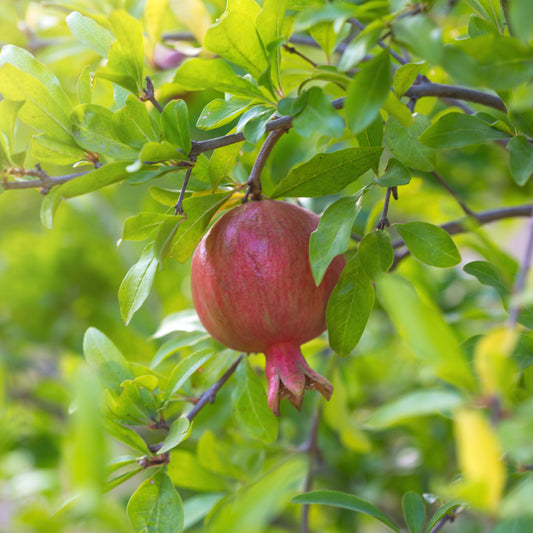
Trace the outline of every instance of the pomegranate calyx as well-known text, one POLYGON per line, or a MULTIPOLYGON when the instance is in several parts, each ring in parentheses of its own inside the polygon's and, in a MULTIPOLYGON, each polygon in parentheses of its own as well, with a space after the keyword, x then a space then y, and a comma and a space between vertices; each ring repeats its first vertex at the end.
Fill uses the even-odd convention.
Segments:
POLYGON ((268 383, 268 403, 271 410, 276 416, 280 416, 280 397, 286 397, 294 407, 301 411, 302 402, 305 390, 317 390, 329 401, 334 388, 328 380, 311 369, 303 357, 299 346, 291 343, 283 343, 274 345, 265 351, 266 360, 265 371, 268 383))

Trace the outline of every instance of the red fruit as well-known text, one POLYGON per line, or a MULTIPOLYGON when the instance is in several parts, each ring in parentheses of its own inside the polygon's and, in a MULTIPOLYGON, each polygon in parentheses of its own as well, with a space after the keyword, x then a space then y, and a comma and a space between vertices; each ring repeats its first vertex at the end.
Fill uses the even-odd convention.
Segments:
POLYGON ((317 288, 312 275, 309 259, 309 240, 319 221, 319 216, 303 208, 281 201, 264 200, 245 203, 222 216, 204 237, 193 255, 191 280, 193 301, 201 321, 212 336, 223 344, 238 351, 264 353, 266 358, 265 371, 269 387, 268 402, 272 411, 279 417, 280 395, 285 397, 300 410, 305 389, 316 389, 329 400, 333 389, 329 381, 312 370, 307 364, 300 350, 300 345, 320 335, 326 328, 325 318, 327 302, 345 264, 343 256, 337 256, 330 265, 321 283, 317 288))

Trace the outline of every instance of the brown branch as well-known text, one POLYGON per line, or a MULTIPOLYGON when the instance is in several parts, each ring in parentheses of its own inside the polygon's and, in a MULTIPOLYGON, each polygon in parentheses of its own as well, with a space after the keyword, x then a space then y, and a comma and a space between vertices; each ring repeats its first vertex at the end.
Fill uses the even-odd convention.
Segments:
POLYGON ((8 181, 5 176, 1 186, 6 190, 38 188, 43 188, 42 194, 47 194, 52 187, 68 182, 68 181, 86 174, 90 171, 79 172, 55 177, 51 177, 47 175, 34 180, 8 181))
POLYGON ((196 162, 196 156, 190 157, 191 166, 187 169, 183 184, 182 185, 178 199, 174 207, 174 215, 185 215, 185 213, 182 206, 185 194, 191 175, 192 171, 194 167, 194 163, 196 162))
POLYGON ((148 75, 145 79, 146 83, 146 88, 143 88, 144 95, 141 99, 141 101, 150 101, 159 112, 162 113, 163 109, 158 101, 155 96, 155 92, 152 80, 148 75))
POLYGON ((440 519, 430 531, 429 533, 438 533, 449 521, 449 523, 453 523, 455 521, 456 517, 455 510, 453 510, 451 514, 447 514, 440 519))
POLYGON ((200 411, 209 403, 214 403, 217 393, 233 374, 244 356, 240 355, 231 366, 221 377, 217 382, 202 394, 199 400, 186 416, 191 421, 195 418, 200 411))
POLYGON ((260 150, 255 161, 248 180, 247 182, 248 188, 242 203, 245 203, 249 198, 253 201, 261 200, 262 185, 261 184, 261 174, 267 159, 276 143, 287 130, 281 129, 277 129, 270 132, 260 150))
POLYGON ((464 87, 440 84, 428 82, 412 85, 404 95, 413 98, 431 97, 450 98, 477 103, 493 108, 506 113, 507 109, 504 103, 498 96, 464 87))
MULTIPOLYGON (((507 207, 480 212, 475 214, 474 224, 483 225, 497 221, 510 218, 530 217, 533 210, 533 204, 526 205, 507 207)), ((459 234, 470 231, 470 225, 469 221, 473 220, 469 217, 465 217, 455 221, 451 221, 439 226, 451 235, 459 234)), ((395 254, 394 262, 390 270, 394 270, 401 261, 410 255, 409 249, 403 249, 395 254)), ((400 239, 392 243, 393 249, 398 249, 404 247, 404 242, 400 239)))

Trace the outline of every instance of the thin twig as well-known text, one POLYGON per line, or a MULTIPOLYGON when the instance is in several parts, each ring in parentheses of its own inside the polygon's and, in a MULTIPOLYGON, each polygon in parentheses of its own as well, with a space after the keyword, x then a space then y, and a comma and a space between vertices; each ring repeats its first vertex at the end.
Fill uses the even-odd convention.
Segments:
POLYGON ((292 46, 284 43, 283 47, 286 51, 292 54, 294 54, 303 59, 309 63, 315 68, 319 65, 292 46))
MULTIPOLYGON (((475 217, 475 224, 482 225, 501 220, 511 218, 530 217, 533 210, 533 205, 527 204, 528 205, 508 207, 478 212, 475 217)), ((470 225, 469 223, 470 217, 464 217, 455 221, 451 221, 440 226, 451 235, 459 234, 470 231, 470 225)), ((401 261, 410 255, 409 250, 405 248, 395 254, 394 262, 390 270, 395 269, 401 261)), ((398 249, 404 247, 404 242, 400 239, 392 243, 393 248, 398 249)))
POLYGON ((527 275, 533 254, 533 209, 531 209, 529 223, 528 239, 521 264, 519 274, 512 292, 511 306, 509 310, 509 325, 512 327, 516 326, 520 309, 521 307, 519 300, 519 296, 523 291, 525 287, 527 275))
POLYGON ((261 181, 261 174, 267 159, 276 143, 286 131, 282 129, 271 131, 260 149, 247 182, 248 188, 242 203, 245 203, 249 198, 254 201, 261 200, 261 194, 262 190, 261 181))
POLYGON ((388 213, 392 191, 393 187, 388 187, 386 192, 383 209, 380 219, 377 224, 376 229, 383 230, 385 227, 390 225, 388 218, 388 213))
POLYGON ((217 382, 202 394, 199 400, 186 416, 191 421, 195 418, 200 411, 209 403, 214 403, 216 395, 218 392, 234 373, 243 358, 241 354, 226 372, 221 377, 217 382))
MULTIPOLYGON (((319 406, 312 419, 308 438, 301 449, 309 454, 309 464, 303 490, 306 492, 312 490, 315 472, 315 460, 320 456, 320 452, 317 441, 318 439, 318 431, 320 424, 322 413, 322 408, 319 406)), ((301 516, 300 529, 301 533, 309 533, 309 504, 303 504, 301 512, 301 516)))
POLYGON ((465 202, 462 201, 457 194, 444 178, 439 174, 435 171, 430 172, 437 180, 455 200, 460 206, 466 215, 470 216, 475 218, 476 216, 475 212, 468 207, 465 202))
POLYGON ((196 159, 196 156, 191 156, 190 158, 191 166, 187 169, 183 184, 182 185, 178 199, 174 207, 174 215, 185 215, 185 213, 182 206, 184 198, 186 191, 196 159))
POLYGON ((144 101, 150 101, 154 106, 160 113, 164 110, 158 101, 155 96, 155 92, 152 80, 148 75, 145 79, 146 83, 146 88, 143 88, 144 96, 142 99, 144 101))

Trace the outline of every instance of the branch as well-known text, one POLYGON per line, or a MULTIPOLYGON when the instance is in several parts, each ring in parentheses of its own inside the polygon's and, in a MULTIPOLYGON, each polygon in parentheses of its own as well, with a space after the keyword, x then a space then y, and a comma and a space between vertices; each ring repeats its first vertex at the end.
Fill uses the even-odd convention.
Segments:
MULTIPOLYGON (((510 218, 531 217, 533 210, 533 204, 508 207, 485 211, 475 214, 475 221, 478 225, 482 225, 501 220, 510 218)), ((451 235, 463 233, 470 230, 469 217, 464 217, 458 220, 449 222, 439 226, 451 235)), ((405 249, 395 254, 395 258, 390 270, 394 270, 401 261, 410 255, 409 249, 405 249)), ((404 242, 400 239, 392 243, 393 249, 404 248, 404 242)))
POLYGON ((478 103, 498 110, 506 113, 507 109, 504 103, 498 96, 464 87, 440 84, 429 82, 413 85, 408 89, 404 95, 413 98, 430 97, 450 98, 478 103))
MULTIPOLYGON (((390 202, 390 198, 393 193, 393 190, 396 190, 396 187, 388 187, 386 191, 385 199, 384 201, 384 205, 381 217, 377 224, 376 228, 382 231, 385 227, 390 225, 388 218, 388 213, 390 202)), ((397 200, 397 190, 394 196, 397 200)))
POLYGON ((196 156, 190 157, 191 166, 187 169, 177 202, 174 207, 174 215, 185 215, 185 213, 182 206, 185 194, 191 175, 194 165, 196 161, 196 156))
POLYGON ((141 101, 150 101, 159 112, 162 113, 163 109, 158 101, 155 96, 155 92, 152 80, 148 75, 145 79, 146 83, 146 88, 143 88, 144 95, 141 99, 141 101))
MULTIPOLYGON (((90 171, 79 172, 55 177, 51 177, 46 174, 36 180, 8 181, 5 176, 2 183, 2 187, 6 190, 15 189, 19 189, 42 188, 42 194, 47 194, 52 187, 65 183, 73 179, 87 174, 90 171)), ((26 171, 24 174, 29 175, 26 171)))
POLYGON ((250 174, 249 178, 247 182, 248 188, 242 203, 247 201, 250 195, 252 201, 261 200, 262 185, 260 180, 261 174, 267 159, 276 143, 287 130, 281 129, 270 132, 259 152, 250 174))
POLYGON ((244 355, 240 355, 231 366, 221 377, 217 382, 203 393, 196 404, 186 416, 191 422, 207 403, 214 403, 217 393, 233 374, 237 368, 244 355))

